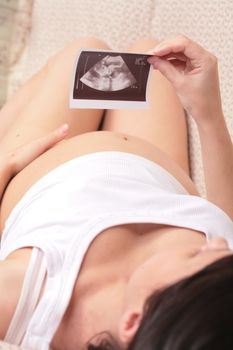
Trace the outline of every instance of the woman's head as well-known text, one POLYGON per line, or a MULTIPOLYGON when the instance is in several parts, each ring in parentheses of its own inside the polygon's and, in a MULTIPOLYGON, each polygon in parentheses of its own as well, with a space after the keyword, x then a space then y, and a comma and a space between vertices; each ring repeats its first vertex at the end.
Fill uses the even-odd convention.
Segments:
MULTIPOLYGON (((156 291, 148 298, 145 304, 139 326, 131 341, 123 347, 118 345, 117 343, 107 336, 102 345, 97 346, 87 345, 88 350, 100 349, 107 350, 113 349, 142 350, 212 350, 229 350, 233 348, 233 260, 233 256, 229 255, 215 261, 197 272, 182 279, 167 287, 156 291)), ((104 339, 101 335, 99 339, 104 339)), ((93 343, 96 344, 94 337, 93 343)))
POLYGON ((228 242, 222 237, 215 237, 201 243, 199 240, 197 242, 189 239, 186 240, 182 238, 181 242, 178 241, 171 244, 166 245, 153 254, 135 269, 128 281, 126 291, 122 316, 119 322, 119 337, 123 344, 128 344, 133 338, 141 322, 145 300, 154 292, 165 288, 179 280, 192 275, 206 266, 226 256, 233 254, 232 250, 229 249, 228 242))

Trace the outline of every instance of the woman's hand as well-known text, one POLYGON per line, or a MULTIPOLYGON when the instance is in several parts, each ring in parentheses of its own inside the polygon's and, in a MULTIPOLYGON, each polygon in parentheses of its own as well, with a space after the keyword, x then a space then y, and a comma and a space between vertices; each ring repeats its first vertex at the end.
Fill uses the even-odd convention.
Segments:
POLYGON ((11 177, 15 175, 19 172, 30 163, 39 156, 60 141, 64 139, 68 132, 68 126, 69 125, 65 124, 60 127, 52 132, 31 142, 16 149, 6 154, 0 155, 0 164, 3 164, 10 169, 10 175, 11 177))
POLYGON ((233 209, 232 205, 233 191, 233 149, 231 139, 223 116, 221 102, 218 75, 217 60, 215 56, 207 51, 199 45, 191 40, 183 36, 178 36, 177 38, 161 42, 154 50, 149 51, 153 55, 147 60, 169 80, 174 87, 185 109, 190 113, 197 123, 201 144, 202 155, 204 170, 207 195, 207 199, 222 209, 233 219, 233 209))
POLYGON ((171 83, 174 87, 178 95, 185 110, 192 115, 198 125, 213 123, 215 119, 222 118, 222 110, 218 74, 217 60, 215 56, 193 41, 184 36, 179 36, 173 39, 163 41, 150 52, 153 56, 148 58, 148 62, 152 64, 154 68, 159 70, 171 83))
POLYGON ((7 185, 11 178, 19 172, 40 155, 46 151, 60 141, 64 139, 67 134, 68 130, 68 125, 64 124, 59 128, 52 132, 47 135, 37 139, 8 153, 0 155, 0 201, 7 185))

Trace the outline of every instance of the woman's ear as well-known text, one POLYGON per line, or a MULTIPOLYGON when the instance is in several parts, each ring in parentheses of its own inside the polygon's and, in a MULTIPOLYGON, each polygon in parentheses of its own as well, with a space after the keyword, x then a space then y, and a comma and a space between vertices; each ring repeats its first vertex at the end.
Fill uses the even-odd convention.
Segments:
POLYGON ((132 311, 126 311, 123 315, 120 321, 119 328, 119 336, 121 341, 126 345, 128 345, 131 341, 135 335, 140 325, 142 317, 142 315, 140 312, 132 311))

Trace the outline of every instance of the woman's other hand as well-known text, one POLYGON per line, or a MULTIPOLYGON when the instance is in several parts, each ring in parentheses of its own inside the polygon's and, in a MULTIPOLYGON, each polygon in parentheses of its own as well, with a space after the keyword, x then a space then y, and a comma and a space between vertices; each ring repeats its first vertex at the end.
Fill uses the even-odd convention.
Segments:
POLYGON ((219 83, 217 59, 214 55, 195 42, 184 36, 178 36, 173 39, 163 41, 149 52, 153 55, 147 61, 152 64, 154 68, 159 70, 173 85, 178 95, 185 110, 192 115, 192 116, 199 125, 212 123, 214 120, 222 117, 222 110, 219 83))
POLYGON ((62 126, 46 135, 35 140, 12 151, 6 154, 0 155, 0 164, 6 164, 10 169, 10 173, 11 177, 15 175, 19 172, 30 163, 39 156, 55 145, 55 144, 64 139, 68 132, 69 128, 67 124, 62 125, 62 126))

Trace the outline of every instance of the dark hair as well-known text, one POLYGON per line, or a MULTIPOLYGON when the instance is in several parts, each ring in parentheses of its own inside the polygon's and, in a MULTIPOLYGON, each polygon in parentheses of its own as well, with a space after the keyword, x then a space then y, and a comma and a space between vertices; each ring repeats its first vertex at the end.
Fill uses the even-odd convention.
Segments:
MULTIPOLYGON (((229 256, 218 260, 192 275, 182 279, 166 288, 152 294, 147 300, 144 307, 144 314, 139 328, 134 338, 126 350, 233 350, 233 256, 229 256)), ((107 337, 103 338, 95 345, 91 344, 91 340, 87 345, 87 350, 120 350, 122 349, 112 337, 106 331, 107 337)))

